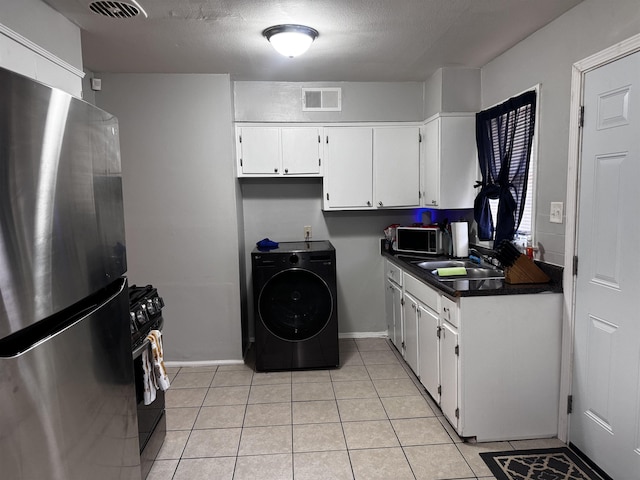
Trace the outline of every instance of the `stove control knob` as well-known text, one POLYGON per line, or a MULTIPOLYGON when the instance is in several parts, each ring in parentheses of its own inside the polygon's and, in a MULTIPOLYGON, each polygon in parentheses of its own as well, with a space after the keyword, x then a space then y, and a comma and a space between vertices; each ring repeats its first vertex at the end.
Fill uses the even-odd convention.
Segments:
POLYGON ((159 311, 164 307, 164 303, 161 297, 154 297, 153 299, 154 305, 157 311, 159 311))
POLYGON ((298 263, 299 259, 299 257, 294 253, 289 257, 289 261, 292 265, 296 265, 298 263))
POLYGON ((147 311, 150 315, 154 315, 156 312, 156 308, 154 303, 152 299, 147 299, 146 304, 147 311))
POLYGON ((136 319, 139 325, 141 325, 145 324, 148 320, 148 318, 146 313, 146 309, 144 305, 141 305, 141 309, 140 307, 136 312, 136 319))

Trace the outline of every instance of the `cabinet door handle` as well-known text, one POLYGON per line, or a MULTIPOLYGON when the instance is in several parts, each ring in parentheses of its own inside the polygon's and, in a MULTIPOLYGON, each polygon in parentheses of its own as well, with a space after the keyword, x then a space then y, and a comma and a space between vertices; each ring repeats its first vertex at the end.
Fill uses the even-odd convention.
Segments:
POLYGON ((288 168, 285 168, 285 174, 289 173, 288 172, 288 168))
POLYGON ((369 201, 367 201, 367 206, 371 206, 371 202, 369 201))
POLYGON ((278 173, 278 168, 274 168, 274 173, 278 173))
POLYGON ((383 202, 381 201, 378 202, 379 206, 383 206, 383 202))

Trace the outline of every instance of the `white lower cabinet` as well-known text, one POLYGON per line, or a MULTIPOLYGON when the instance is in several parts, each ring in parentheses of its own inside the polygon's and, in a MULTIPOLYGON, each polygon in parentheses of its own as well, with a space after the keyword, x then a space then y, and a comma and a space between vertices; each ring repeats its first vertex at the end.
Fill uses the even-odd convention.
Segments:
POLYGON ((418 318, 418 347, 419 355, 418 368, 420 381, 436 402, 440 401, 439 395, 440 387, 440 323, 438 313, 429 308, 424 305, 420 304, 418 318))
POLYGON ((457 328, 445 321, 442 321, 440 331, 440 343, 439 347, 440 359, 440 376, 441 380, 440 391, 440 406, 444 415, 453 426, 458 430, 459 409, 458 386, 459 364, 458 350, 459 348, 459 337, 457 328))
POLYGON ((385 301, 387 312, 387 321, 389 336, 392 342, 401 353, 402 351, 402 303, 402 287, 387 278, 386 282, 385 301))
POLYGON ((403 271, 398 267, 387 260, 385 262, 385 302, 388 333, 390 339, 397 349, 402 353, 403 332, 402 311, 402 297, 403 271))
POLYGON ((459 298, 459 416, 457 430, 461 436, 475 436, 480 441, 505 440, 552 437, 557 436, 559 404, 564 402, 559 397, 562 323, 562 293, 540 293, 532 294, 459 298))
MULTIPOLYGON (((479 441, 492 441, 552 437, 557 436, 558 426, 562 314, 562 293, 449 297, 406 272, 394 272, 395 277, 402 276, 402 285, 394 284, 402 293, 404 328, 401 341, 396 330, 389 332, 390 337, 450 423, 461 437, 474 437, 479 441)), ((386 300, 397 306, 397 290, 390 290, 386 300)), ((387 264, 398 270, 398 266, 386 260, 387 264)), ((394 271, 387 266, 386 271, 394 271)))
POLYGON ((417 376, 419 375, 418 358, 418 301, 409 294, 405 292, 403 296, 402 307, 403 316, 404 334, 403 351, 404 359, 417 376))

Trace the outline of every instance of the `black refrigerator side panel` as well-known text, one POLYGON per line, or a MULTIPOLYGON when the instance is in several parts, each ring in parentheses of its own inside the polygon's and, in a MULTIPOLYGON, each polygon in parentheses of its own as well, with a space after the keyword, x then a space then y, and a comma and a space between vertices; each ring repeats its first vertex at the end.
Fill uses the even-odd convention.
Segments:
POLYGON ((0 338, 5 337, 64 309, 110 284, 126 272, 126 261, 118 121, 114 116, 59 90, 53 89, 27 78, 0 68, 0 272, 0 338))
POLYGON ((0 358, 0 403, 2 410, 0 417, 0 477, 15 480, 114 480, 140 480, 140 471, 135 394, 128 315, 128 293, 126 279, 116 280, 117 290, 102 303, 70 325, 37 342, 24 352, 11 357, 0 358))

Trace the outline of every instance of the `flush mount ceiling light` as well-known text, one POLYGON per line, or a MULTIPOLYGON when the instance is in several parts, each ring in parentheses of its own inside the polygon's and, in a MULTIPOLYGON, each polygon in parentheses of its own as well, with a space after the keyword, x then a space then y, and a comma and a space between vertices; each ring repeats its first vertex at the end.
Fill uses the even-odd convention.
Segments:
POLYGON ((311 44, 319 35, 318 31, 310 27, 292 24, 285 24, 283 25, 278 25, 267 28, 262 33, 272 45, 276 51, 285 56, 292 58, 300 55, 307 51, 311 44))

